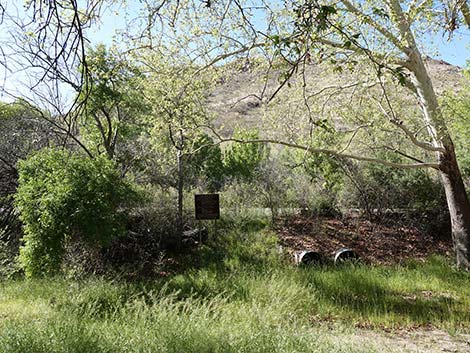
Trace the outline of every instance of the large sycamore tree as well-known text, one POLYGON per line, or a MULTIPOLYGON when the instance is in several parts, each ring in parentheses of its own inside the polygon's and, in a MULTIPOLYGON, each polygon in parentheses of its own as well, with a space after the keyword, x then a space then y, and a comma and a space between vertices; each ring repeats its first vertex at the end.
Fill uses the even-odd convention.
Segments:
MULTIPOLYGON (((275 36, 276 42, 283 44, 291 58, 292 66, 297 67, 311 56, 321 57, 326 56, 344 64, 355 62, 368 62, 381 94, 381 99, 377 99, 377 103, 384 117, 417 148, 423 150, 432 157, 428 161, 412 158, 412 163, 395 166, 413 168, 432 168, 438 171, 445 192, 451 220, 453 241, 458 266, 465 269, 470 269, 470 204, 464 185, 456 156, 453 142, 446 124, 422 49, 428 34, 441 35, 446 32, 451 36, 453 31, 459 23, 459 18, 467 19, 465 2, 458 2, 453 9, 454 13, 450 13, 448 4, 430 1, 410 1, 388 0, 356 1, 352 0, 326 1, 307 1, 293 5, 295 20, 290 34, 275 36), (420 130, 413 129, 411 113, 401 112, 399 115, 390 98, 390 87, 393 82, 414 97, 420 112, 420 130), (459 8, 463 15, 459 15, 459 8)), ((384 160, 375 161, 393 166, 395 164, 384 160)))
MULTIPOLYGON (((321 153, 402 168, 431 168, 439 174, 446 195, 452 226, 452 233, 457 263, 460 268, 470 270, 470 203, 465 189, 452 140, 430 74, 425 51, 433 37, 444 36, 450 40, 459 26, 467 27, 469 23, 468 1, 362 0, 308 0, 279 2, 230 0, 229 1, 189 1, 169 2, 158 8, 158 16, 154 16, 158 7, 149 5, 149 21, 139 40, 154 38, 152 32, 165 17, 170 23, 161 43, 168 43, 170 38, 178 38, 175 42, 184 44, 185 50, 189 48, 196 62, 211 65, 225 64, 232 57, 264 55, 271 64, 268 71, 275 72, 280 83, 279 88, 270 93, 263 89, 256 97, 262 102, 268 102, 294 81, 304 80, 310 63, 330 62, 338 71, 347 68, 368 66, 354 82, 329 83, 315 92, 304 92, 305 110, 308 114, 299 114, 307 119, 311 134, 328 124, 328 114, 322 115, 327 109, 312 109, 313 101, 324 93, 360 87, 361 94, 374 103, 385 124, 389 124, 418 151, 419 157, 401 153, 409 162, 383 158, 349 149, 352 139, 361 126, 357 126, 347 145, 335 149, 319 148, 306 139, 299 141, 281 137, 237 142, 273 142, 304 150, 308 153, 321 153), (402 91, 415 106, 409 110, 398 107, 393 97, 396 91, 402 91)), ((382 145, 392 145, 394 141, 380 141, 382 145)), ((344 100, 343 105, 351 105, 350 101, 344 100)), ((309 84, 303 81, 303 87, 308 88, 309 84)), ((149 41, 147 45, 156 45, 149 41)))

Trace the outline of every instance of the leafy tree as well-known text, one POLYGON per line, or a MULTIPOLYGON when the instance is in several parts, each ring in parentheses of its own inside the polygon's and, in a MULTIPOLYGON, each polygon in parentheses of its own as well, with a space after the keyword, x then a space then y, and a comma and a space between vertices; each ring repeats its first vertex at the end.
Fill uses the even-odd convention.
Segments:
MULTIPOLYGON (((205 42, 203 38, 215 33, 208 28, 234 29, 225 33, 216 32, 218 48, 225 45, 223 53, 207 45, 202 47, 201 57, 213 55, 210 62, 214 63, 246 53, 262 53, 279 68, 279 61, 284 63, 285 73, 279 77, 280 86, 266 98, 266 90, 262 90, 260 98, 269 101, 292 83, 303 86, 303 112, 298 116, 308 120, 312 134, 326 121, 340 117, 345 110, 354 110, 361 119, 343 129, 351 137, 340 146, 325 149, 312 147, 310 139, 296 141, 265 138, 249 140, 244 142, 260 143, 273 142, 315 154, 320 153, 401 168, 430 168, 439 174, 446 195, 452 226, 452 234, 457 263, 461 269, 470 269, 470 205, 455 152, 455 147, 428 71, 420 35, 422 28, 433 29, 433 34, 452 33, 459 24, 468 23, 467 1, 455 8, 442 1, 438 5, 450 10, 450 18, 444 19, 438 6, 425 2, 404 3, 397 0, 380 0, 360 1, 342 0, 338 2, 311 0, 285 2, 285 7, 261 5, 266 11, 266 32, 258 28, 254 21, 254 7, 239 7, 238 13, 224 3, 211 4, 207 16, 191 26, 198 29, 193 43, 205 42), (350 81, 344 76, 334 84, 329 83, 314 90, 308 90, 307 74, 312 62, 329 63, 336 74, 346 70, 356 75, 350 81), (349 140, 357 140, 362 134, 356 131, 376 130, 377 124, 371 124, 377 117, 381 117, 381 126, 393 131, 386 140, 376 139, 377 144, 354 150, 349 140), (393 136, 402 136, 419 151, 419 155, 410 155, 395 148, 393 136), (401 156, 399 162, 377 158, 369 152, 378 147, 392 150, 401 156), (393 99, 397 91, 413 99, 407 107, 398 105, 393 99), (351 96, 368 97, 358 101, 359 107, 351 104, 351 96), (207 18, 218 20, 216 15, 220 16, 219 27, 207 18), (332 95, 339 97, 334 104, 330 104, 332 95)), ((186 15, 191 16, 192 6, 177 5, 184 30, 184 39, 190 31, 186 15)), ((199 13, 191 18, 202 17, 199 13)), ((276 69, 268 72, 276 74, 276 69)))
MULTIPOLYGON (((326 55, 337 64, 338 50, 347 54, 342 61, 354 67, 359 61, 368 61, 373 69, 370 74, 378 83, 379 91, 367 90, 386 120, 390 124, 407 137, 410 142, 428 154, 434 153, 434 162, 424 161, 415 157, 409 158, 414 161, 406 166, 380 159, 375 162, 393 166, 416 168, 429 167, 439 172, 446 195, 452 223, 452 232, 458 267, 470 270, 470 203, 463 182, 456 156, 454 145, 443 115, 419 45, 417 27, 424 26, 442 27, 441 20, 432 6, 420 5, 413 3, 405 6, 397 0, 361 2, 342 0, 339 3, 308 1, 293 5, 293 12, 296 19, 291 35, 272 37, 280 42, 277 46, 285 55, 289 55, 294 67, 314 56, 321 57, 326 55), (415 97, 421 110, 420 128, 424 128, 427 134, 414 132, 413 120, 407 113, 403 114, 391 100, 392 87, 405 90, 415 97)), ((368 160, 359 156, 343 154, 332 150, 331 154, 342 155, 357 159, 368 160)))
POLYGON ((214 143, 213 138, 205 133, 203 133, 193 139, 190 150, 194 151, 190 154, 186 155, 185 167, 185 179, 190 186, 196 186, 198 179, 202 179, 207 185, 208 191, 218 191, 222 185, 225 173, 220 145, 214 143))
POLYGON ((259 138, 259 133, 255 130, 236 130, 233 135, 234 142, 230 145, 225 152, 223 161, 226 175, 229 176, 247 181, 250 181, 254 179, 262 162, 267 158, 269 152, 265 144, 258 144, 242 143, 237 141, 251 140, 255 140, 259 138))
POLYGON ((136 146, 139 136, 145 133, 145 124, 142 118, 148 109, 139 90, 139 86, 142 82, 141 75, 137 67, 130 62, 128 58, 121 58, 114 48, 108 49, 103 45, 99 45, 94 49, 90 49, 87 58, 87 64, 90 78, 91 86, 87 94, 87 103, 82 112, 82 122, 80 131, 85 143, 90 147, 87 148, 95 154, 104 154, 110 159, 116 160, 125 170, 140 157, 136 146))
POLYGON ((24 226, 24 246, 21 247, 19 260, 28 277, 36 277, 57 272, 61 263, 65 243, 77 239, 81 239, 91 244, 102 245, 123 232, 124 215, 121 206, 135 198, 136 193, 129 183, 121 178, 120 174, 113 162, 104 157, 93 159, 83 157, 64 150, 45 149, 19 163, 19 184, 15 198, 17 207, 24 226))
POLYGON ((173 155, 176 166, 176 188, 178 192, 177 213, 177 232, 174 243, 179 246, 183 230, 183 196, 185 180, 185 160, 198 150, 202 150, 202 146, 197 147, 198 141, 201 137, 201 131, 210 126, 211 118, 206 109, 206 97, 213 80, 208 72, 198 74, 198 68, 191 65, 184 58, 179 61, 171 62, 156 53, 148 53, 142 59, 142 65, 149 68, 149 72, 145 72, 145 82, 144 93, 148 103, 152 108, 149 114, 149 122, 153 127, 153 136, 154 146, 157 151, 165 150, 166 157, 173 155))

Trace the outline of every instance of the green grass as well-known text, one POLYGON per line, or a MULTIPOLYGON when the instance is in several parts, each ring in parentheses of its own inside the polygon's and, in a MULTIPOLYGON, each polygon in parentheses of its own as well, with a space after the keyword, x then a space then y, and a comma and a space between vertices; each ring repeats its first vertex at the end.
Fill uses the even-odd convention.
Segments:
POLYGON ((212 246, 200 250, 197 258, 192 260, 196 266, 170 278, 137 283, 97 278, 77 281, 60 278, 25 281, 21 280, 1 282, 0 287, 0 352, 366 352, 385 351, 378 343, 359 344, 353 339, 357 327, 398 328, 431 325, 454 332, 470 332, 470 274, 456 271, 444 258, 431 258, 426 264, 411 263, 405 266, 386 267, 354 266, 311 268, 296 268, 282 260, 277 253, 276 243, 268 233, 262 230, 251 231, 245 229, 220 236, 212 246))
MULTIPOLYGON (((164 286, 158 291, 147 290, 138 285, 131 286, 100 280, 94 280, 78 284, 58 280, 11 283, 2 289, 3 299, 11 311, 2 310, 0 325, 0 351, 5 352, 306 352, 357 352, 351 344, 334 342, 325 331, 309 324, 305 318, 287 310, 296 298, 291 298, 286 302, 282 299, 288 292, 273 301, 269 298, 238 300, 227 292, 204 299, 196 295, 180 298, 179 293, 167 294, 169 288, 164 286), (49 288, 50 282, 54 282, 55 288, 49 288)), ((370 347, 363 352, 375 351, 370 347)))

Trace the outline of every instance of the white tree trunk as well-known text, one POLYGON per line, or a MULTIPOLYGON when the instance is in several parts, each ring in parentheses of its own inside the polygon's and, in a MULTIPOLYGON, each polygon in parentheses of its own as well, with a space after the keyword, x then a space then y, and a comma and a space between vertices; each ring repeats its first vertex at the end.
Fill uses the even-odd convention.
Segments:
POLYGON ((408 67, 413 74, 413 81, 421 106, 423 113, 423 120, 427 127, 434 146, 443 149, 435 154, 439 165, 442 184, 444 188, 451 220, 453 245, 456 256, 457 265, 463 269, 470 270, 470 203, 464 185, 458 163, 456 157, 453 143, 440 108, 433 86, 420 53, 413 42, 407 53, 408 57, 408 67))

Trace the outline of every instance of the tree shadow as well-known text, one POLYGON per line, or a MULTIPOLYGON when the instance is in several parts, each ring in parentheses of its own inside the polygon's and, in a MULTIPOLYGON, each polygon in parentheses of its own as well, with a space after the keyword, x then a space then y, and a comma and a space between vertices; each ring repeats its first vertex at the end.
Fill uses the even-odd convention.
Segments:
POLYGON ((380 321, 382 317, 386 323, 388 317, 393 317, 392 321, 399 321, 399 325, 416 324, 429 324, 447 322, 470 322, 470 307, 464 303, 457 297, 445 292, 436 292, 423 290, 419 291, 407 292, 390 289, 385 283, 386 279, 379 280, 362 272, 358 272, 347 267, 336 269, 326 269, 316 274, 308 271, 301 277, 304 284, 310 286, 319 297, 320 305, 330 308, 333 312, 367 321, 380 321))

